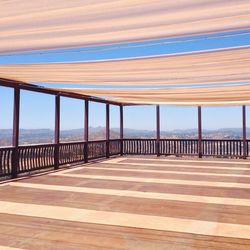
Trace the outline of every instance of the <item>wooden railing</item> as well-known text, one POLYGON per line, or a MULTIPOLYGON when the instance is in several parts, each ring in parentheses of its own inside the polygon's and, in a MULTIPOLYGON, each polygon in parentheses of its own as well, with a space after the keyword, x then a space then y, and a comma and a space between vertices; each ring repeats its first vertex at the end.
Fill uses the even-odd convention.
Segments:
MULTIPOLYGON (((202 141, 202 155, 207 156, 214 156, 233 157, 239 157, 243 156, 243 141, 241 140, 216 140, 206 139, 202 141)), ((246 151, 247 153, 248 156, 248 146, 246 151)))
MULTIPOLYGON (((185 155, 223 157, 233 157, 244 158, 244 142, 241 140, 221 140, 203 139, 199 147, 199 139, 162 139, 158 140, 154 139, 118 139, 114 140, 104 140, 85 142, 81 142, 59 143, 59 150, 55 150, 58 146, 55 144, 20 146, 17 149, 17 158, 14 153, 16 148, 10 147, 0 148, 0 178, 7 178, 12 176, 15 170, 17 174, 21 174, 41 170, 53 169, 55 166, 56 159, 59 159, 59 166, 75 163, 86 162, 90 160, 123 154, 128 155, 172 155, 181 156, 185 155)), ((245 147, 246 156, 250 156, 250 140, 247 139, 245 147)))
POLYGON ((123 153, 126 154, 136 155, 140 154, 145 155, 152 155, 156 154, 156 140, 154 139, 124 139, 123 142, 123 153))
POLYGON ((85 161, 84 152, 86 146, 85 142, 74 142, 72 143, 61 143, 59 146, 59 163, 60 165, 69 164, 85 161))
POLYGON ((110 140, 109 143, 109 155, 112 156, 121 154, 121 141, 123 140, 117 139, 112 139, 114 140, 110 140))
POLYGON ((6 147, 4 148, 0 148, 0 177, 4 177, 11 176, 12 170, 12 157, 14 148, 12 147, 6 147))
POLYGON ((88 142, 88 159, 91 160, 99 158, 102 158, 106 156, 106 140, 98 140, 100 141, 96 141, 88 142))
MULTIPOLYGON (((196 155, 222 157, 236 157, 240 158, 244 156, 243 152, 244 152, 243 140, 215 139, 203 139, 201 142, 201 148, 199 149, 199 139, 159 139, 159 152, 157 152, 157 145, 158 141, 155 139, 123 139, 124 154, 139 155, 150 155, 154 154, 163 155, 174 155, 178 156, 191 155, 196 155)), ((249 156, 250 152, 249 153, 250 145, 250 140, 246 140, 246 156, 249 156)))
POLYGON ((22 173, 29 172, 42 169, 50 168, 54 166, 54 151, 55 149, 54 144, 48 144, 44 145, 40 145, 24 146, 19 146, 18 151, 19 162, 18 167, 18 173, 22 173))
POLYGON ((160 155, 197 155, 199 154, 198 145, 198 139, 161 139, 160 142, 160 155))

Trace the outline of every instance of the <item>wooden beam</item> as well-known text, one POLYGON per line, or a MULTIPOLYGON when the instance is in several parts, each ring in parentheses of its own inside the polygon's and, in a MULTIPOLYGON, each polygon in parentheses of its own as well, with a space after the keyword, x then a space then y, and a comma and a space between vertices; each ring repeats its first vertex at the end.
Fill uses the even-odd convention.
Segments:
POLYGON ((199 158, 202 158, 202 153, 203 155, 202 148, 202 119, 201 106, 198 106, 198 152, 199 158))
POLYGON ((108 104, 106 104, 106 157, 109 158, 110 156, 110 151, 109 147, 110 143, 110 105, 108 104))
POLYGON ((156 146, 156 150, 157 156, 160 156, 160 106, 158 105, 156 105, 156 140, 157 138, 156 146))
POLYGON ((22 90, 37 92, 41 93, 54 95, 58 95, 71 98, 84 100, 87 99, 90 101, 92 101, 100 103, 107 103, 115 105, 120 105, 121 103, 119 102, 103 99, 99 97, 92 96, 64 91, 54 89, 27 83, 19 81, 17 81, 9 79, 0 78, 0 86, 15 88, 17 87, 22 90))
POLYGON ((124 132, 124 128, 123 113, 123 105, 120 105, 120 144, 121 142, 120 147, 120 154, 122 157, 123 153, 123 144, 124 132))
POLYGON ((246 159, 248 154, 247 149, 247 142, 246 127, 246 107, 244 104, 242 107, 242 128, 243 144, 243 159, 246 159))
POLYGON ((84 120, 84 142, 85 140, 84 155, 85 163, 89 162, 88 161, 88 149, 89 133, 89 100, 87 99, 85 99, 85 103, 84 107, 85 105, 84 120))
POLYGON ((57 169, 59 168, 60 160, 59 152, 60 142, 60 95, 57 95, 55 98, 55 134, 54 138, 55 142, 55 157, 54 155, 55 163, 55 167, 53 168, 57 169))
POLYGON ((12 178, 16 178, 19 170, 19 131, 20 113, 20 88, 16 87, 14 89, 14 101, 13 120, 13 131, 12 144, 14 148, 13 150, 12 161, 12 178))

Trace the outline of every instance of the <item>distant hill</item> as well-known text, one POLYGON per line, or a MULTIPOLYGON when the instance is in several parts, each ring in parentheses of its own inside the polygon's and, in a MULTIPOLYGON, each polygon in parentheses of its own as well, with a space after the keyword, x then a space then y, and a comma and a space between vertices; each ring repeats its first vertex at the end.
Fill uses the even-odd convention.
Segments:
MULTIPOLYGON (((54 131, 51 129, 20 129, 20 144, 52 143, 54 139, 54 131)), ((242 128, 221 128, 223 129, 211 130, 203 130, 203 138, 212 138, 216 139, 223 138, 228 138, 237 139, 242 137, 242 128)), ((197 138, 197 129, 175 129, 177 130, 161 131, 161 138, 197 138)), ((73 129, 69 130, 62 130, 60 136, 62 141, 82 141, 84 137, 84 133, 83 129, 73 129)), ((124 129, 124 133, 125 137, 130 138, 155 138, 156 131, 150 130, 143 130, 131 129, 127 128, 129 129, 124 129)), ((105 139, 106 127, 89 127, 89 140, 96 140, 105 139)), ((0 146, 7 146, 11 145, 12 137, 12 129, 0 129, 0 146)), ((110 135, 112 139, 119 138, 120 128, 111 128, 110 135)), ((250 137, 250 128, 247 128, 247 136, 250 137)))

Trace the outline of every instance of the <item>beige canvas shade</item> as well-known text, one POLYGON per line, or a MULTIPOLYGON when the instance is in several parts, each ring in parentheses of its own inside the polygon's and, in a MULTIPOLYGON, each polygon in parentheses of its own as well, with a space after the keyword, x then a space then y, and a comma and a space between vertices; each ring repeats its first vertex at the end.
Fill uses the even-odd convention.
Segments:
POLYGON ((250 104, 250 84, 246 84, 242 85, 231 85, 211 87, 201 87, 181 88, 147 89, 66 89, 68 88, 56 89, 60 91, 96 96, 101 97, 125 103, 146 104, 156 104, 179 105, 210 105, 214 106, 221 105, 237 105, 250 104))
POLYGON ((151 57, 120 60, 114 60, 90 62, 59 63, 8 65, 0 65, 0 77, 29 82, 68 83, 78 83, 84 85, 94 84, 100 86, 104 85, 123 86, 157 86, 182 85, 211 84, 229 82, 245 82, 250 81, 250 47, 241 47, 237 48, 232 48, 210 51, 205 51, 176 55, 167 55, 151 57))
POLYGON ((0 32, 0 53, 65 48, 71 48, 92 45, 99 45, 121 43, 179 37, 239 30, 245 30, 250 28, 250 1, 246 0, 179 0, 173 1, 159 0, 155 1, 149 0, 76 0, 72 1, 64 0, 37 0, 33 1, 27 0, 13 0, 9 1, 1 1, 0 32))

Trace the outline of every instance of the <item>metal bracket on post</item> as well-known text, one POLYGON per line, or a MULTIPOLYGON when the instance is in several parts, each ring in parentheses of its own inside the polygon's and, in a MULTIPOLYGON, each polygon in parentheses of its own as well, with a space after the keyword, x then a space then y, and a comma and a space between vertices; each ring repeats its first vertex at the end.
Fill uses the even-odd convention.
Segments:
POLYGON ((85 163, 88 163, 88 149, 89 133, 89 102, 86 98, 85 101, 85 105, 84 122, 84 139, 85 143, 84 150, 84 159, 85 163))
POLYGON ((109 149, 110 141, 110 106, 107 102, 106 105, 106 158, 109 158, 110 156, 110 147, 109 149))
POLYGON ((12 144, 14 148, 13 150, 12 157, 12 178, 17 178, 19 167, 19 149, 18 151, 19 143, 19 127, 20 109, 20 89, 19 87, 15 87, 14 90, 14 105, 13 128, 13 135, 12 144))
POLYGON ((55 142, 55 146, 54 163, 54 168, 57 169, 59 168, 60 162, 60 154, 59 150, 60 144, 60 95, 56 95, 55 98, 55 139, 54 137, 55 142))
POLYGON ((124 134, 123 119, 123 107, 124 106, 120 105, 120 155, 123 156, 123 140, 124 134))
POLYGON ((199 158, 202 158, 202 153, 203 155, 202 148, 202 121, 201 106, 198 106, 198 152, 199 158))
POLYGON ((156 105, 156 135, 157 139, 156 144, 156 153, 159 158, 160 154, 160 106, 158 105, 156 105))
POLYGON ((243 131, 242 129, 243 143, 243 159, 246 159, 248 154, 247 149, 247 140, 246 136, 247 138, 246 133, 246 107, 244 104, 242 107, 242 127, 243 131))

